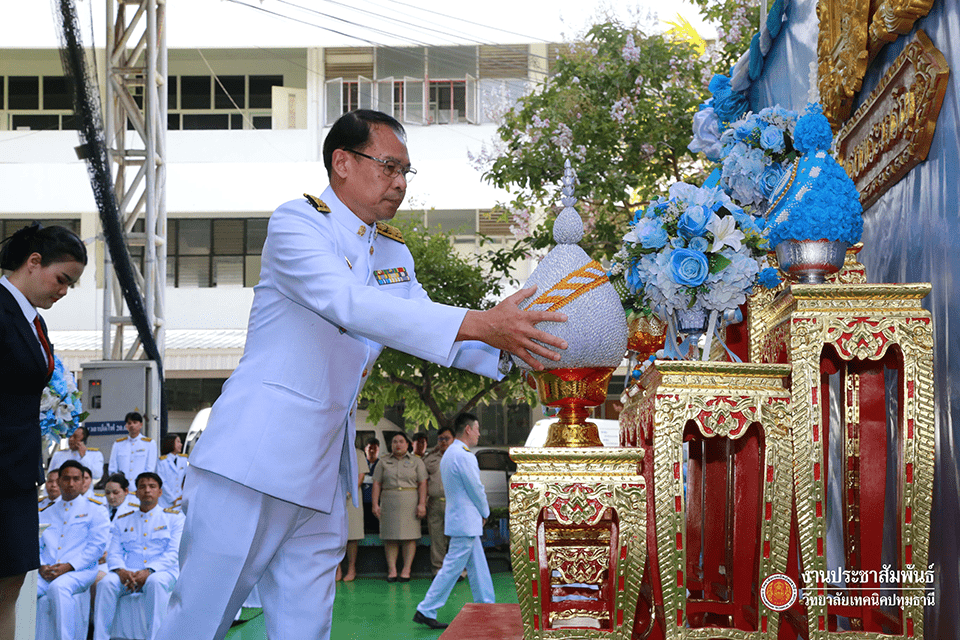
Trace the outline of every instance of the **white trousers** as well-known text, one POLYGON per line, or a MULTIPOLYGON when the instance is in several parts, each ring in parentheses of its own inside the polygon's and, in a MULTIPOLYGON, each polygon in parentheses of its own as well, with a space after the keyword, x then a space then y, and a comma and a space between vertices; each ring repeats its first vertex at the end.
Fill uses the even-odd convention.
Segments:
POLYGON ((36 634, 38 638, 55 637, 63 639, 73 638, 76 634, 78 608, 74 600, 74 596, 90 588, 97 576, 97 567, 84 570, 71 571, 60 576, 51 582, 38 577, 38 601, 37 605, 36 634))
MULTIPOLYGON (((143 617, 149 630, 146 640, 154 640, 157 636, 159 628, 165 614, 172 589, 177 579, 174 573, 167 571, 158 571, 148 577, 141 590, 143 595, 139 605, 143 607, 143 617)), ((117 603, 120 598, 134 593, 121 583, 118 573, 110 572, 98 582, 94 608, 94 640, 109 640, 111 630, 117 610, 117 603)))
POLYGON ((182 640, 186 638, 222 640, 251 589, 258 583, 268 637, 274 640, 325 640, 329 638, 335 592, 335 569, 344 556, 347 534, 345 503, 340 485, 328 489, 336 492, 332 513, 326 514, 269 496, 213 473, 190 466, 187 471, 182 504, 186 519, 180 547, 180 576, 170 602, 168 614, 160 630, 159 640, 182 640))
POLYGON ((423 600, 416 608, 425 616, 436 619, 438 611, 446 602, 464 568, 466 568, 469 582, 474 602, 483 603, 495 603, 495 595, 491 577, 484 553, 480 537, 452 536, 440 570, 433 580, 423 600))

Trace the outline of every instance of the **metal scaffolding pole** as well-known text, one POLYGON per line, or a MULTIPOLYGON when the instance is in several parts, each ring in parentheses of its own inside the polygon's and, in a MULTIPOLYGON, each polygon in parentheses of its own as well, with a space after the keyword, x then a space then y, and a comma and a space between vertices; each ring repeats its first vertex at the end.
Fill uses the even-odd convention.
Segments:
MULTIPOLYGON (((114 184, 125 242, 133 260, 138 287, 143 298, 149 323, 161 355, 164 351, 165 324, 166 244, 167 225, 165 199, 166 164, 165 159, 165 135, 167 124, 167 54, 165 34, 165 2, 161 0, 107 0, 107 30, 105 112, 105 132, 108 151, 114 173, 114 184)), ((130 360, 146 358, 136 332, 131 346, 124 350, 124 328, 132 325, 129 313, 125 311, 122 293, 114 273, 109 253, 105 249, 103 257, 104 296, 102 344, 104 360, 130 360)))

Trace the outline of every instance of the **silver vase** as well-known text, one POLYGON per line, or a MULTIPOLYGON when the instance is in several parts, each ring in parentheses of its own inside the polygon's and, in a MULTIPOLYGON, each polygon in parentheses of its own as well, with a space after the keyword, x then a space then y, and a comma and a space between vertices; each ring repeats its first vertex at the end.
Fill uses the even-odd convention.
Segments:
POLYGON ((776 245, 776 253, 780 271, 793 280, 805 284, 824 284, 826 276, 837 272, 842 268, 849 243, 838 241, 822 240, 785 240, 776 245))

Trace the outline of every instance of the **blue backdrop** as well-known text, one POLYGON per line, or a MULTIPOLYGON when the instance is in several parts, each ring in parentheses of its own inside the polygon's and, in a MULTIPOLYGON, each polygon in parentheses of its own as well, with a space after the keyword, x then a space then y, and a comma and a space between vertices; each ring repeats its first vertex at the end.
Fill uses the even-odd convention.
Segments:
MULTIPOLYGON (((859 254, 870 282, 932 282, 933 290, 923 303, 934 319, 937 418, 936 467, 931 528, 930 559, 936 570, 936 606, 927 610, 924 635, 927 640, 960 638, 960 483, 958 443, 960 436, 960 399, 957 386, 960 379, 960 341, 952 336, 952 327, 960 327, 960 299, 957 294, 960 274, 960 115, 957 76, 960 71, 960 4, 954 0, 937 0, 930 14, 914 26, 924 30, 948 61, 951 75, 929 156, 883 196, 864 215, 863 251, 859 254)), ((769 54, 763 74, 749 90, 752 110, 776 104, 800 111, 808 101, 811 63, 815 63, 818 26, 815 0, 793 0, 787 10, 788 21, 769 54)), ((858 99, 864 100, 906 44, 913 40, 913 32, 886 46, 871 64, 858 99)))

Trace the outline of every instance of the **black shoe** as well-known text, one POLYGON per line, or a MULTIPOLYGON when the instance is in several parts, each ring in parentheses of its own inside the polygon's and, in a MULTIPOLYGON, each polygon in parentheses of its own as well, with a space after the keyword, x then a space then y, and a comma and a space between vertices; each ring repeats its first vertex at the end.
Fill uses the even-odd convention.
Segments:
POLYGON ((448 627, 447 624, 438 622, 436 619, 427 617, 418 610, 417 610, 413 618, 414 622, 425 625, 432 629, 443 629, 448 627))
POLYGON ((411 577, 401 577, 403 576, 397 578, 398 582, 405 583, 410 582, 411 577))
POLYGON ((387 576, 386 581, 389 583, 393 583, 397 581, 397 577, 394 576, 392 577, 387 576))

